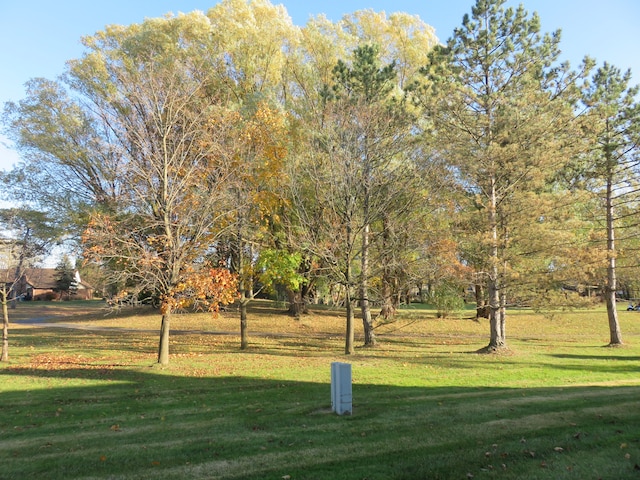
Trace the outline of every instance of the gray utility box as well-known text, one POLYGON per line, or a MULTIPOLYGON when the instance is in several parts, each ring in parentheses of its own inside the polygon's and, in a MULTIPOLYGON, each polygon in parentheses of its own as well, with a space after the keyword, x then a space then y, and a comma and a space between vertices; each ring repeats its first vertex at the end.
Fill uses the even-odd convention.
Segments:
POLYGON ((331 396, 332 410, 339 415, 352 415, 352 377, 351 364, 339 362, 333 362, 331 365, 331 396))

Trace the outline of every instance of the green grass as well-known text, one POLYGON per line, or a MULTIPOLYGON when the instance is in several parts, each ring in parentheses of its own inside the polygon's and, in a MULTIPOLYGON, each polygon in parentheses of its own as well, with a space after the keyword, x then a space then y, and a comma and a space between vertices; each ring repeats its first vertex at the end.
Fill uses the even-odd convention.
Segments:
MULTIPOLYGON (((237 312, 227 312, 216 319, 198 313, 175 318, 171 364, 164 369, 154 365, 159 316, 133 312, 118 318, 102 311, 88 316, 75 316, 73 301, 57 314, 53 304, 43 316, 35 303, 15 309, 13 318, 48 316, 53 326, 12 325, 9 363, 0 364, 0 479, 317 479, 640 479, 640 312, 620 312, 625 347, 605 348, 609 336, 604 309, 556 314, 552 320, 525 310, 514 312, 506 320, 511 351, 500 356, 474 353, 488 342, 488 324, 459 317, 437 321, 432 310, 402 312, 397 322, 377 328, 380 346, 343 356, 343 321, 338 311, 320 309, 298 322, 280 314, 267 304, 259 302, 250 314, 251 348, 241 352, 236 334, 237 312), (341 417, 330 412, 330 362, 347 360, 353 367, 354 415, 341 417), (54 324, 75 325, 79 328, 56 328, 54 324)), ((78 305, 77 313, 87 314, 92 305, 78 305)))

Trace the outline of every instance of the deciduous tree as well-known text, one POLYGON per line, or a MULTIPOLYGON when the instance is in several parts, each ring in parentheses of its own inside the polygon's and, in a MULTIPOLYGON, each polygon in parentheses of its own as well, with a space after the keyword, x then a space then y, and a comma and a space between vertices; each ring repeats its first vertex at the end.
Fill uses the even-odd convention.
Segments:
POLYGON ((103 138, 122 158, 123 168, 120 175, 123 191, 115 208, 107 212, 96 212, 84 234, 86 257, 108 267, 114 282, 136 289, 156 292, 161 300, 162 320, 157 362, 165 365, 169 360, 169 333, 172 313, 190 301, 188 297, 196 297, 213 309, 230 300, 227 291, 235 291, 235 279, 215 265, 207 265, 205 258, 214 243, 232 223, 228 213, 233 209, 228 187, 232 174, 232 159, 226 146, 233 127, 234 113, 211 97, 209 77, 203 74, 208 68, 209 52, 203 39, 211 35, 211 23, 205 15, 197 13, 147 21, 127 27, 109 27, 84 41, 90 51, 81 59, 72 63, 70 75, 72 86, 83 95, 91 110, 108 135, 103 138))
POLYGON ((2 307, 3 322, 2 349, 0 360, 5 361, 9 359, 9 313, 8 309, 9 301, 15 309, 18 296, 26 294, 26 284, 25 271, 42 259, 46 255, 61 236, 61 232, 45 213, 22 207, 0 210, 0 225, 4 228, 0 237, 0 262, 2 274, 0 278, 0 303, 2 307))
POLYGON ((214 32, 210 41, 211 50, 217 53, 218 63, 211 71, 221 96, 226 99, 226 104, 237 112, 236 141, 232 151, 234 175, 230 190, 233 200, 232 225, 225 239, 228 244, 227 252, 232 270, 239 275, 240 297, 239 301, 241 348, 248 348, 247 306, 260 290, 253 284, 257 276, 256 263, 262 248, 275 248, 273 235, 279 221, 278 213, 282 206, 283 165, 287 154, 287 119, 282 106, 288 93, 283 80, 289 54, 293 51, 298 40, 299 28, 294 26, 283 7, 264 0, 224 0, 207 12, 214 32))

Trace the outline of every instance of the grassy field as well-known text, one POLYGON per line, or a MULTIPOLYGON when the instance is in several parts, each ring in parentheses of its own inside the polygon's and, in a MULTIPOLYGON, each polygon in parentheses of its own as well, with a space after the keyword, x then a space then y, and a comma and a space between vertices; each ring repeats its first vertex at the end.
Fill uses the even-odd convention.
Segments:
POLYGON ((403 311, 396 322, 378 327, 379 348, 362 349, 349 357, 342 355, 344 322, 339 311, 320 309, 296 322, 268 303, 256 303, 250 313, 251 348, 239 351, 238 312, 228 311, 215 318, 205 314, 179 315, 173 324, 171 365, 162 369, 155 364, 159 319, 157 313, 138 310, 109 314, 97 304, 84 302, 49 303, 25 302, 9 312, 13 320, 37 319, 40 323, 13 323, 10 332, 10 361, 0 365, 0 479, 369 479, 640 479, 640 312, 620 312, 625 347, 607 349, 608 331, 605 309, 560 313, 545 317, 526 310, 508 312, 507 331, 511 351, 497 356, 474 353, 488 342, 488 321, 476 322, 460 315, 442 321, 429 309, 403 311), (333 360, 352 363, 354 410, 352 416, 336 416, 330 409, 330 365, 333 360))

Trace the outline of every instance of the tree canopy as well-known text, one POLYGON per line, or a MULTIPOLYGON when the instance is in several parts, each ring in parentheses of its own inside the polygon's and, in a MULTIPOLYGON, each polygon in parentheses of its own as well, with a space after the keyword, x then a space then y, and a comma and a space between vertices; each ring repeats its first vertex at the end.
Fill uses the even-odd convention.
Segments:
MULTIPOLYGON (((320 15, 301 27, 293 25, 285 9, 266 0, 222 0, 208 11, 151 18, 135 25, 111 25, 83 39, 85 55, 69 61, 66 73, 58 79, 32 79, 23 100, 4 105, 3 125, 23 156, 15 170, 0 174, 6 196, 45 213, 75 241, 83 259, 102 271, 115 300, 149 294, 159 299, 162 318, 158 362, 168 363, 171 314, 186 308, 216 308, 239 298, 243 349, 248 345, 246 305, 259 292, 285 290, 298 316, 311 299, 346 306, 345 353, 354 353, 355 306, 360 308, 365 346, 376 346, 375 324, 390 320, 401 303, 420 297, 437 301, 445 312, 459 304, 472 287, 478 307, 488 304, 490 325, 488 352, 506 348, 506 314, 509 304, 530 305, 553 292, 580 291, 579 285, 596 281, 610 305, 615 305, 616 260, 627 265, 625 284, 635 282, 632 255, 615 248, 614 225, 625 228, 630 246, 636 237, 638 116, 637 89, 628 85, 629 76, 606 64, 590 80, 591 59, 575 70, 561 60, 560 32, 542 33, 539 16, 520 7, 506 9, 504 0, 478 0, 446 43, 439 44, 431 27, 414 15, 360 10, 333 22, 320 15), (606 248, 599 247, 597 222, 606 219, 606 248), (591 215, 600 198, 607 204, 603 216, 591 215)), ((611 312, 612 340, 618 334, 611 312)))

